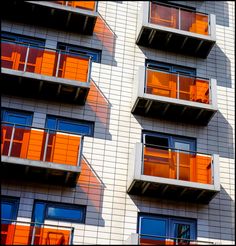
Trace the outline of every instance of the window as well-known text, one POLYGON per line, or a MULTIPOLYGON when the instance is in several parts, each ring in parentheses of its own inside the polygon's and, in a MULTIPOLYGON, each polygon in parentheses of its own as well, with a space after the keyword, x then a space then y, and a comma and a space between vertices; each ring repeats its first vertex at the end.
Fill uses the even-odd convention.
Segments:
POLYGON ((46 121, 45 128, 52 130, 59 130, 68 132, 81 135, 92 136, 93 134, 94 123, 86 121, 69 119, 60 117, 48 116, 47 115, 46 121))
POLYGON ((18 124, 28 126, 32 125, 33 113, 24 111, 9 109, 3 109, 1 113, 2 113, 2 121, 14 124, 18 124))
POLYGON ((138 228, 138 232, 140 236, 141 243, 152 243, 156 244, 168 240, 168 238, 176 238, 169 240, 179 244, 189 244, 189 240, 196 240, 197 234, 196 230, 197 226, 197 222, 195 219, 191 219, 176 217, 169 217, 160 215, 149 215, 140 213, 139 215, 138 228))
POLYGON ((152 147, 158 146, 159 148, 163 148, 165 149, 170 148, 177 149, 185 151, 196 151, 196 139, 188 137, 184 137, 175 135, 164 134, 160 133, 156 133, 145 131, 143 131, 143 135, 142 140, 145 145, 150 147, 154 146, 152 147))
POLYGON ((11 197, 7 197, 3 196, 2 198, 1 196, 1 223, 5 224, 12 223, 9 221, 16 220, 18 211, 19 202, 19 198, 11 197))
POLYGON ((85 47, 78 46, 61 43, 58 43, 58 49, 65 51, 70 53, 81 54, 92 57, 92 61, 95 62, 100 63, 101 61, 101 51, 99 50, 94 49, 85 47))
POLYGON ((32 221, 36 223, 44 223, 45 219, 61 221, 66 221, 80 223, 85 223, 85 221, 86 207, 81 205, 68 204, 56 203, 40 201, 36 201, 34 205, 33 215, 32 217, 32 221))
POLYGON ((39 46, 44 47, 45 45, 45 40, 37 38, 25 36, 23 35, 10 33, 6 32, 2 32, 2 38, 7 41, 16 42, 24 43, 26 44, 30 44, 32 46, 39 46))
POLYGON ((194 76, 196 76, 196 70, 197 69, 188 67, 175 65, 166 63, 153 61, 149 60, 146 60, 146 67, 152 69, 166 72, 171 73, 177 73, 185 75, 194 76))

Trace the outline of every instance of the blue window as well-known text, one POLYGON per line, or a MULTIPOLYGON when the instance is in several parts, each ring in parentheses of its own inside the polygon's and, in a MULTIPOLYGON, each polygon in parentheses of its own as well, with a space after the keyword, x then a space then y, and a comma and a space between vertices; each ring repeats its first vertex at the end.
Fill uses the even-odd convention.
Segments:
POLYGON ((185 137, 174 135, 165 134, 161 133, 157 133, 145 131, 143 131, 142 142, 147 146, 151 146, 155 147, 156 146, 160 148, 162 147, 166 149, 170 148, 177 149, 185 151, 196 151, 196 140, 195 138, 185 137))
POLYGON ((78 46, 66 44, 60 43, 58 43, 58 49, 61 50, 71 53, 77 54, 81 54, 87 56, 91 56, 93 62, 101 63, 101 51, 99 50, 94 49, 85 47, 78 46))
POLYGON ((6 224, 12 223, 11 222, 12 220, 16 220, 17 216, 19 203, 19 199, 17 198, 11 197, 7 197, 3 196, 2 198, 1 196, 1 223, 6 224))
POLYGON ((2 113, 2 121, 14 124, 18 124, 28 126, 32 125, 33 113, 24 111, 8 109, 3 109, 1 113, 2 113))
POLYGON ((197 234, 196 227, 197 229, 197 222, 195 219, 191 219, 176 217, 172 217, 159 215, 139 214, 138 228, 138 232, 140 235, 141 239, 147 240, 151 240, 164 241, 169 239, 167 238, 175 238, 174 241, 179 244, 182 243, 189 244, 189 240, 196 240, 197 234))
POLYGON ((45 219, 61 221, 66 221, 78 223, 85 223, 85 221, 86 207, 81 205, 67 204, 57 203, 38 201, 36 201, 34 205, 33 215, 32 217, 32 221, 36 223, 44 223, 45 219))
POLYGON ((146 60, 146 67, 152 69, 166 72, 173 73, 177 73, 185 75, 194 76, 196 76, 196 70, 197 69, 188 67, 175 65, 166 63, 153 61, 149 60, 146 60))
POLYGON ((46 121, 45 128, 52 130, 58 130, 65 131, 71 133, 82 135, 91 136, 93 135, 93 130, 94 126, 92 122, 85 121, 79 120, 75 120, 59 117, 51 116, 47 116, 46 121))
POLYGON ((9 41, 12 42, 18 42, 26 44, 31 44, 29 45, 34 46, 39 47, 37 46, 44 47, 45 45, 45 40, 37 38, 30 37, 18 34, 15 34, 6 32, 2 32, 1 35, 3 40, 9 41))

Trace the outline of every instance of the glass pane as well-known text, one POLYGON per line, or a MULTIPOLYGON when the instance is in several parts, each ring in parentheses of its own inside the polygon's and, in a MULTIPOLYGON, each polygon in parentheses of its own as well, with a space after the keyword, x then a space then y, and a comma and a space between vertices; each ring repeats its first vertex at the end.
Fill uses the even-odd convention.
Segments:
POLYGON ((179 243, 177 244, 187 243, 190 241, 188 240, 182 240, 185 239, 190 239, 190 225, 184 224, 174 223, 174 237, 178 239, 174 240, 179 243))
POLYGON ((48 206, 47 211, 47 217, 53 219, 70 220, 72 220, 78 222, 82 221, 83 219, 82 209, 78 209, 58 207, 54 206, 48 206))
POLYGON ((8 219, 8 220, 12 219, 13 211, 13 204, 5 203, 1 203, 1 218, 4 219, 8 219))
POLYGON ((190 151, 190 144, 189 143, 181 142, 177 142, 177 140, 174 144, 174 148, 177 149, 183 150, 190 151))
POLYGON ((45 204, 43 203, 36 203, 34 209, 32 220, 34 222, 39 223, 43 223, 45 218, 44 219, 45 209, 45 204))
POLYGON ((58 130, 66 131, 80 134, 90 134, 90 130, 88 126, 80 124, 77 124, 69 122, 63 121, 59 121, 58 126, 58 130))
MULTIPOLYGON (((159 219, 147 218, 142 218, 141 221, 141 230, 140 234, 142 234, 154 236, 161 236, 165 237, 166 235, 166 220, 158 218, 159 219)), ((144 236, 142 237, 153 239, 158 239, 157 237, 150 237, 144 236)), ((158 238, 160 239, 162 238, 158 238)))

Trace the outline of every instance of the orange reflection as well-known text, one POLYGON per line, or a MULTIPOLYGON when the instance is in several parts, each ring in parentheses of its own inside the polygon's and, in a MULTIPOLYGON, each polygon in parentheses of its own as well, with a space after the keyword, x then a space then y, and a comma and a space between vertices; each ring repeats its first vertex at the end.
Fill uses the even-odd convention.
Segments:
POLYGON ((109 121, 110 109, 110 105, 108 101, 100 90, 97 86, 93 80, 91 80, 90 89, 87 99, 87 104, 91 107, 92 111, 96 113, 96 120, 103 124, 104 127, 107 127, 109 121))
POLYGON ((115 40, 116 36, 115 35, 106 23, 104 19, 100 16, 98 16, 96 22, 94 30, 94 35, 100 40, 103 45, 103 47, 111 54, 109 55, 113 55, 115 46, 115 40))

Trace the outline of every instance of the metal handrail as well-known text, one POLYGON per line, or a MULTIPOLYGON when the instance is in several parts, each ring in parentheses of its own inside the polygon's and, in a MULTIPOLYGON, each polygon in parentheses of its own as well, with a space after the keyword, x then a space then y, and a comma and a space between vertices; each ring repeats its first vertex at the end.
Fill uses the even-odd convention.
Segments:
POLYGON ((43 46, 32 44, 28 44, 20 41, 13 41, 2 38, 1 44, 2 43, 18 44, 22 46, 26 46, 28 47, 32 46, 32 48, 38 49, 55 51, 56 53, 60 53, 59 52, 64 54, 73 55, 80 57, 87 58, 90 60, 92 59, 92 56, 90 55, 86 55, 82 53, 78 52, 79 53, 64 51, 60 49, 54 48, 50 48, 43 46))
POLYGON ((150 237, 155 238, 153 239, 154 241, 156 237, 157 238, 160 238, 174 240, 185 240, 191 242, 197 242, 202 243, 215 244, 212 242, 200 240, 191 239, 181 238, 172 237, 166 236, 162 236, 146 234, 138 234, 139 238, 139 241, 142 236, 146 237, 150 237))
POLYGON ((197 79, 197 78, 208 81, 209 83, 209 78, 207 78, 199 76, 189 75, 181 73, 175 72, 170 72, 164 71, 160 69, 156 68, 157 69, 153 68, 146 67, 146 71, 149 70, 153 71, 160 72, 167 74, 173 74, 178 76, 179 75, 182 77, 188 77, 197 79))
POLYGON ((67 134, 80 136, 83 137, 88 135, 82 134, 78 134, 67 131, 65 131, 54 129, 39 127, 35 127, 31 125, 26 125, 22 124, 14 123, 3 121, 2 120, 1 124, 6 124, 14 126, 12 127, 16 126, 19 126, 31 128, 42 130, 46 131, 50 131, 62 133, 66 133, 67 134))
POLYGON ((189 152, 189 150, 185 150, 171 147, 169 147, 158 145, 145 143, 145 144, 143 143, 144 146, 148 145, 149 146, 150 146, 154 148, 158 148, 165 149, 170 150, 168 149, 172 150, 176 150, 182 152, 187 152, 191 153, 200 154, 208 156, 212 156, 211 155, 206 153, 195 151, 190 150, 189 152))

